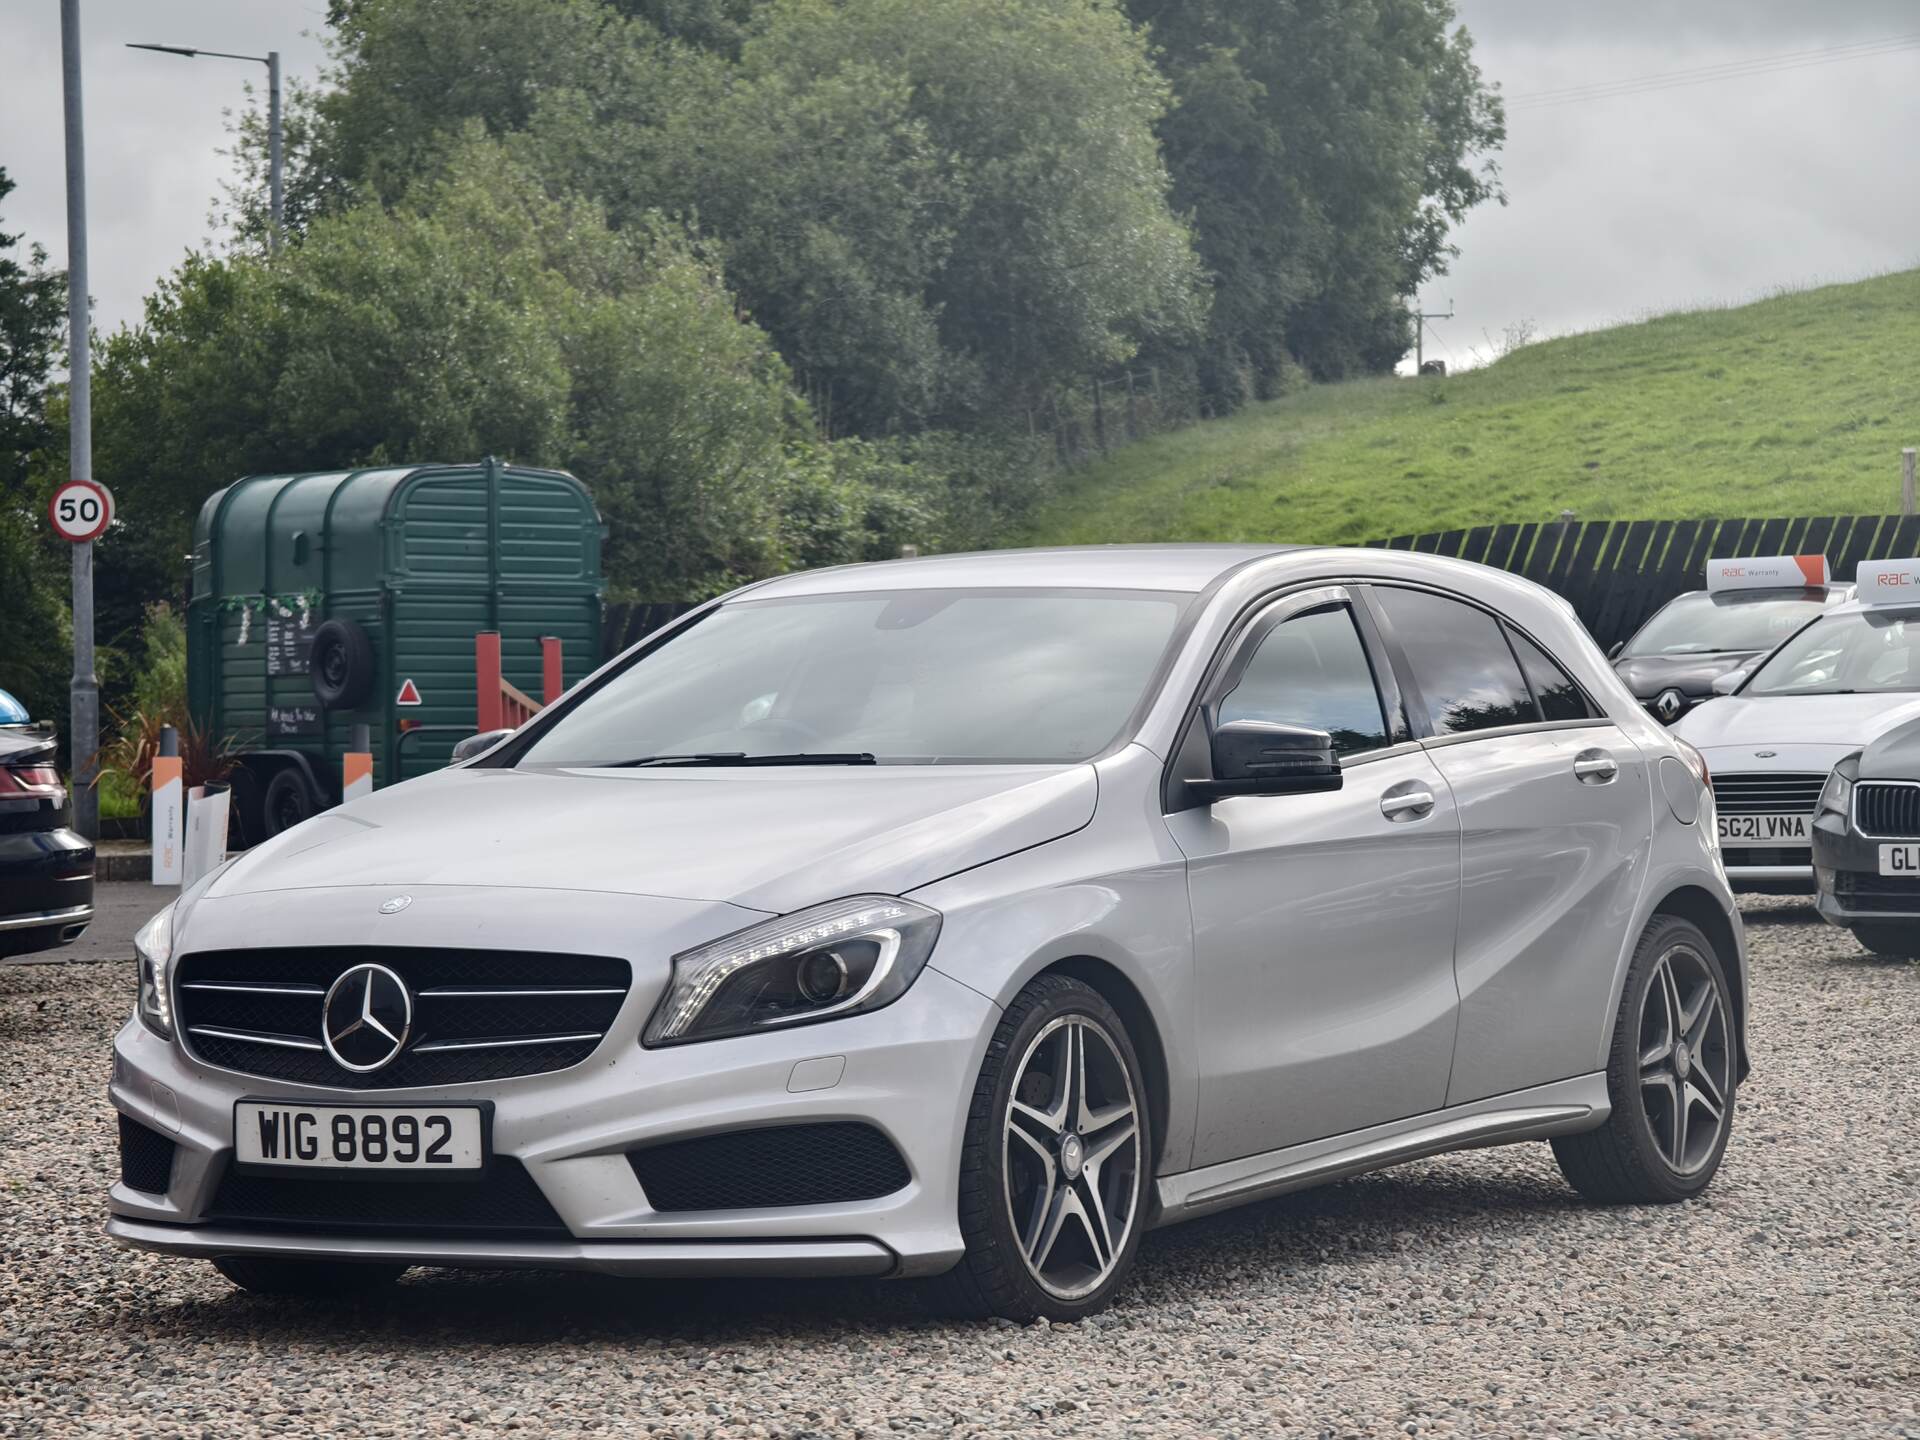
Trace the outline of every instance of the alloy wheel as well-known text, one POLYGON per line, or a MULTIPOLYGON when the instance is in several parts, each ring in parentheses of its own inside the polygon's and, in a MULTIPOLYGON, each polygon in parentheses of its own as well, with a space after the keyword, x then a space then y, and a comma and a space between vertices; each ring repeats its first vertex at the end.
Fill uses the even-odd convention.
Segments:
POLYGON ((1091 1294, 1107 1279, 1126 1250, 1138 1207, 1140 1156, 1140 1115, 1131 1075, 1113 1038, 1099 1022, 1081 1014, 1057 1017, 1035 1037, 1020 1060, 1004 1124, 1004 1174, 1009 1219, 1026 1268, 1041 1287, 1058 1300, 1076 1300, 1091 1294))
POLYGON ((1733 1081, 1733 1055, 1727 1010, 1708 962, 1691 946, 1679 945, 1660 955, 1642 1001, 1639 1060, 1641 1102, 1652 1137, 1665 1163, 1678 1175, 1695 1174, 1712 1160, 1728 1122, 1733 1081))

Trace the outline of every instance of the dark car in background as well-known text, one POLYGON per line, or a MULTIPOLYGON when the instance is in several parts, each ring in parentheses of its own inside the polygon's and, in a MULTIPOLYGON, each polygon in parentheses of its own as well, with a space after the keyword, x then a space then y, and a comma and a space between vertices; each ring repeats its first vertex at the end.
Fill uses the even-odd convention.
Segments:
POLYGON ((1707 567, 1707 588, 1682 594, 1661 608, 1611 654, 1616 672, 1641 704, 1657 719, 1669 725, 1714 693, 1713 682, 1767 653, 1826 608, 1853 597, 1852 585, 1829 583, 1826 559, 1820 556, 1788 556, 1738 560, 1712 560, 1707 567))
POLYGON ((1839 761, 1825 782, 1812 832, 1812 852, 1819 914, 1830 923, 1849 930, 1868 951, 1894 957, 1920 957, 1920 721, 1907 721, 1839 761))
POLYGON ((0 957, 44 950, 76 940, 93 919, 94 846, 68 827, 68 792, 58 769, 58 741, 51 727, 24 724, 24 714, 5 692, 0 692, 0 957))

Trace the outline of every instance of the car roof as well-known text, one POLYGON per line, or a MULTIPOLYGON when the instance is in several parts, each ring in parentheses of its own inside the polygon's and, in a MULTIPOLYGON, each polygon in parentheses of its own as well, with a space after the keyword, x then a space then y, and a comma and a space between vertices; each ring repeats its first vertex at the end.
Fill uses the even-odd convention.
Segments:
POLYGON ((747 588, 740 597, 755 599, 898 589, 1019 587, 1200 592, 1227 573, 1251 561, 1308 548, 1294 545, 1207 544, 1145 544, 1021 549, 948 554, 828 568, 779 577, 747 588))

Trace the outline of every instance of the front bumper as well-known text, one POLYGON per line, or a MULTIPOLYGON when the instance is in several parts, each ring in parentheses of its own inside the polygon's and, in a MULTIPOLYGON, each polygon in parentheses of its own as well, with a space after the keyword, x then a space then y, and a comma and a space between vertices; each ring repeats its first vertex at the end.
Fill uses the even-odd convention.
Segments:
POLYGON ((1814 825, 1812 847, 1817 892, 1816 909, 1827 922, 1844 927, 1863 922, 1910 921, 1920 924, 1920 882, 1887 881, 1879 874, 1879 846, 1887 841, 1859 834, 1845 817, 1824 813, 1814 825))
MULTIPOLYGON (((107 1233, 126 1245, 187 1256, 262 1254, 450 1266, 584 1269, 626 1274, 926 1274, 948 1269, 964 1250, 957 1222, 958 1167, 966 1109, 999 1011, 984 997, 930 966, 901 1000, 872 1014, 751 1036, 646 1050, 637 1039, 658 994, 659 967, 636 961, 636 982, 607 1036, 587 1060, 567 1070, 463 1085, 382 1091, 317 1088, 216 1069, 131 1019, 115 1039, 110 1098, 116 1109, 175 1145, 164 1195, 113 1184, 107 1233), (420 1105, 490 1102, 493 1154, 518 1160, 566 1229, 549 1237, 420 1234, 372 1223, 351 1231, 295 1224, 209 1223, 207 1217, 231 1162, 233 1105, 239 1098, 420 1105), (910 1182, 879 1199, 770 1208, 659 1212, 651 1207, 626 1153, 658 1142, 768 1126, 861 1121, 887 1135, 906 1162, 910 1182)), ((582 934, 600 917, 579 913, 618 906, 614 896, 569 899, 582 934)), ((355 1180, 376 1197, 382 1178, 355 1180)))
POLYGON ((54 943, 74 940, 94 918, 94 847, 71 829, 0 834, 0 954, 30 935, 54 943))

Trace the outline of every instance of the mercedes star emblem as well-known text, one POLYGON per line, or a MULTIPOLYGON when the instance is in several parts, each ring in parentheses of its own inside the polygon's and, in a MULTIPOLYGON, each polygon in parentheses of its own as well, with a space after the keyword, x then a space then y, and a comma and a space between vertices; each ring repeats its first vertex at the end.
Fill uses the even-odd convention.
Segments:
POLYGON ((385 915, 395 914, 407 908, 412 902, 412 897, 408 895, 399 895, 383 901, 379 907, 379 913, 385 915))
POLYGON ((385 966, 369 963, 352 967, 341 974, 328 990, 323 1004, 322 1039, 326 1052, 343 1068, 354 1073, 368 1073, 385 1067, 400 1055, 409 1038, 413 1016, 413 998, 401 978, 385 966))
POLYGON ((1654 703, 1655 712, 1662 720, 1670 722, 1678 718, 1685 707, 1684 697, 1678 689, 1670 688, 1660 693, 1654 703))

